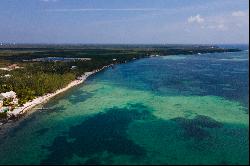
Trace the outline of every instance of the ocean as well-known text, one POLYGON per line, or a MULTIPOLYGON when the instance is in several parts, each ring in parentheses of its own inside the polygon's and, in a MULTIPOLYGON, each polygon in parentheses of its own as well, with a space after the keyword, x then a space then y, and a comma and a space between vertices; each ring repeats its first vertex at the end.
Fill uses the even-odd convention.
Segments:
POLYGON ((38 110, 16 122, 14 126, 3 132, 0 136, 0 164, 249 164, 249 158, 249 96, 249 56, 248 49, 240 52, 228 53, 215 53, 196 55, 178 55, 154 57, 136 60, 125 64, 116 65, 92 76, 84 83, 58 96, 45 104, 43 110, 38 110))

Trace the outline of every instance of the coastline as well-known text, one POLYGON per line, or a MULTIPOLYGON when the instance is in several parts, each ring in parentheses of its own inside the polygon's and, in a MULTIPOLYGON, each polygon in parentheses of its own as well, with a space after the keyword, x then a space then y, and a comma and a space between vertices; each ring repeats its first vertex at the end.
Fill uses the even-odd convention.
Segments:
MULTIPOLYGON (((104 66, 101 68, 94 70, 90 72, 86 72, 75 80, 71 81, 66 87, 59 89, 52 93, 49 93, 45 95, 37 97, 31 101, 28 102, 23 105, 23 106, 15 108, 15 109, 7 113, 7 117, 5 120, 1 121, 0 122, 0 127, 1 127, 5 124, 13 120, 16 120, 23 115, 33 108, 41 104, 43 104, 47 102, 52 98, 56 96, 61 93, 66 91, 73 87, 78 85, 82 83, 90 76, 104 69, 114 65, 112 62, 111 64, 104 66)), ((159 56, 163 56, 161 55, 153 55, 155 54, 142 58, 150 58, 159 56)), ((133 58, 133 60, 136 60, 141 58, 133 58)), ((126 61, 122 62, 124 63, 128 62, 126 61)), ((231 51, 227 51, 225 52, 229 52, 231 51)), ((176 55, 178 55, 177 53, 176 55)), ((166 54, 165 56, 167 56, 166 54)))
POLYGON ((11 119, 12 118, 16 118, 22 115, 34 107, 40 104, 45 103, 51 99, 52 98, 59 94, 68 90, 73 87, 82 83, 90 76, 111 66, 115 64, 111 64, 109 65, 103 66, 102 68, 94 70, 90 72, 86 72, 75 80, 74 80, 67 85, 66 87, 59 89, 52 93, 49 93, 45 95, 37 97, 31 101, 28 102, 23 105, 23 106, 16 108, 12 111, 8 112, 8 116, 7 120, 11 119))

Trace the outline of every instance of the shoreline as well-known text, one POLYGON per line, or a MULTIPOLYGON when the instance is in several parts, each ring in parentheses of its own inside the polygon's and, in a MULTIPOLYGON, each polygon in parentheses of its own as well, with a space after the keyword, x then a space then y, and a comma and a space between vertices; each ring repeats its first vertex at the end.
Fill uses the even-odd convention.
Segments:
MULTIPOLYGON (((31 101, 28 102, 23 105, 23 106, 15 108, 14 110, 7 113, 8 116, 6 124, 7 123, 10 119, 15 118, 16 118, 24 114, 34 107, 40 104, 46 103, 47 102, 52 98, 59 94, 68 90, 73 87, 82 83, 90 76, 107 68, 114 65, 115 64, 111 64, 109 65, 103 66, 102 68, 94 70, 90 72, 86 72, 75 80, 71 81, 66 87, 59 89, 52 93, 49 93, 45 95, 37 97, 31 101)), ((4 124, 5 124, 5 123, 1 124, 0 125, 0 126, 4 124)))
MULTIPOLYGON (((23 115, 33 108, 41 104, 43 104, 47 102, 52 98, 56 96, 61 93, 66 91, 73 87, 74 87, 82 83, 90 76, 96 73, 114 65, 112 62, 111 64, 104 66, 101 68, 94 70, 90 72, 86 72, 75 80, 71 81, 66 87, 59 89, 52 93, 49 93, 45 95, 36 97, 31 101, 29 101, 22 106, 20 107, 15 108, 15 109, 9 112, 7 112, 7 118, 4 120, 0 120, 0 130, 2 126, 13 120, 15 121, 16 120, 23 115)), ((146 57, 142 57, 145 58, 150 58, 160 56, 165 56, 163 55, 153 55, 146 57)), ((142 58, 133 58, 133 60, 137 60, 142 58)), ((127 63, 129 61, 125 61, 124 63, 127 63)), ((228 52, 232 52, 230 51, 225 51, 228 52)), ((176 54, 174 55, 178 55, 180 54, 176 54)), ((121 63, 119 63, 117 64, 123 64, 121 63)), ((167 56, 169 55, 164 55, 167 56)))

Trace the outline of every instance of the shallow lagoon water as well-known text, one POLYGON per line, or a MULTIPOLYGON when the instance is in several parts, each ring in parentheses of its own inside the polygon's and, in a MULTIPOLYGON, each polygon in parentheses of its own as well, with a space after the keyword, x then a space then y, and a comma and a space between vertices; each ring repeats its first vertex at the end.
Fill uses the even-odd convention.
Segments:
POLYGON ((91 77, 83 84, 55 98, 43 106, 49 110, 40 110, 35 112, 19 121, 15 126, 0 136, 0 164, 138 164, 249 164, 249 141, 249 125, 248 96, 249 92, 248 67, 248 52, 211 54, 197 55, 184 55, 148 58, 135 61, 125 64, 117 65, 114 69, 110 68, 91 77))

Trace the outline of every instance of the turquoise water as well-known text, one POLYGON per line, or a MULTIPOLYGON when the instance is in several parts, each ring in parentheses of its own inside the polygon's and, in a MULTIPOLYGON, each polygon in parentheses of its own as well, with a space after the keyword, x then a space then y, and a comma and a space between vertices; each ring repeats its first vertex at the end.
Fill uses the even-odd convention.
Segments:
POLYGON ((0 164, 248 164, 249 160, 249 115, 248 104, 249 84, 248 75, 249 57, 247 51, 232 53, 218 53, 199 55, 184 55, 148 58, 135 61, 125 64, 117 65, 114 69, 110 68, 91 77, 83 84, 55 98, 45 105, 46 110, 38 110, 19 121, 10 129, 2 132, 0 139, 0 164))

